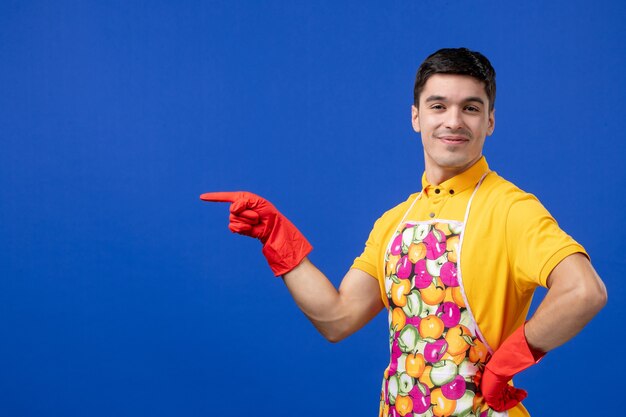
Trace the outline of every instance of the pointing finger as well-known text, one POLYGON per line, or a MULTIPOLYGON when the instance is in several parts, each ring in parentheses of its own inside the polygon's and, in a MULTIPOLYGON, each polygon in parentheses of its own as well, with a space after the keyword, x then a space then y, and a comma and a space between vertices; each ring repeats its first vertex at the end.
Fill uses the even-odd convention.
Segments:
POLYGON ((234 202, 240 198, 242 193, 240 192, 212 192, 208 193, 201 194, 200 199, 205 201, 218 202, 234 202))

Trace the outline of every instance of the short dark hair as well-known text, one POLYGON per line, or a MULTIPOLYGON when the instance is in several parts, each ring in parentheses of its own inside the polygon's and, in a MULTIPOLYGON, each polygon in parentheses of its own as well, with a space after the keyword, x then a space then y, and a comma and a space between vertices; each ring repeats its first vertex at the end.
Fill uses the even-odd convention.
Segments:
POLYGON ((466 48, 445 48, 437 51, 426 58, 417 71, 414 89, 414 103, 417 108, 419 103, 420 94, 428 79, 435 74, 450 74, 467 75, 475 78, 480 81, 484 82, 487 96, 489 100, 489 110, 493 110, 495 105, 496 89, 495 71, 490 62, 485 56, 478 52, 470 50, 466 48))

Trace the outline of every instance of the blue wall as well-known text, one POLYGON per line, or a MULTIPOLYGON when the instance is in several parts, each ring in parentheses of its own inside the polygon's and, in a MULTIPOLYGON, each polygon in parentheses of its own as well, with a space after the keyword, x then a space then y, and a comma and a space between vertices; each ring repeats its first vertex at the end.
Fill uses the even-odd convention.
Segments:
POLYGON ((337 284, 361 249, 376 217, 419 188, 423 163, 419 139, 409 124, 414 72, 423 58, 440 47, 465 46, 485 52, 498 71, 497 128, 484 150, 493 169, 540 198, 565 229, 585 246, 609 290, 609 304, 581 334, 516 380, 531 393, 525 405, 537 415, 620 414, 622 395, 621 359, 626 339, 617 318, 626 299, 621 280, 626 273, 621 232, 624 226, 626 46, 626 3, 616 1, 497 2, 395 1, 385 6, 375 1, 74 1, 0 1, 0 416, 267 416, 376 415, 381 375, 389 356, 384 313, 348 340, 334 346, 322 339, 295 306, 282 282, 270 274, 257 242, 227 231, 227 205, 206 205, 197 200, 200 192, 245 189, 270 198, 316 246, 311 258, 337 284), (402 163, 406 176, 395 176, 393 169, 402 163))

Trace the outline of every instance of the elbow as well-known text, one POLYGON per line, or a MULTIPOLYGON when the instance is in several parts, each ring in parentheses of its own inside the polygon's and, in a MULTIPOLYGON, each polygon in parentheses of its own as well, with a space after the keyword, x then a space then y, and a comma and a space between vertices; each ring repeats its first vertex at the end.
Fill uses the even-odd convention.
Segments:
POLYGON ((335 344, 345 339, 358 329, 352 326, 345 316, 340 316, 332 319, 324 318, 318 318, 316 319, 310 318, 315 327, 322 336, 329 342, 335 344))
POLYGON ((345 339, 348 335, 341 332, 337 332, 337 331, 332 332, 326 331, 328 332, 321 332, 321 333, 325 339, 329 342, 333 344, 335 344, 345 339))
POLYGON ((586 288, 582 290, 580 294, 580 298, 582 302, 587 308, 590 312, 597 313, 607 304, 608 300, 608 296, 606 288, 600 280, 597 285, 595 285, 591 288, 586 288))
POLYGON ((607 304, 608 300, 608 294, 605 287, 603 286, 601 290, 602 291, 598 291, 593 300, 594 304, 597 309, 597 311, 599 311, 607 304))
POLYGON ((326 340, 331 343, 334 344, 335 344, 344 339, 340 337, 333 337, 325 336, 326 340))
POLYGON ((336 323, 331 324, 333 325, 328 325, 324 326, 318 325, 316 327, 320 334, 329 342, 334 344, 339 342, 343 340, 352 334, 356 330, 352 330, 347 326, 336 323))

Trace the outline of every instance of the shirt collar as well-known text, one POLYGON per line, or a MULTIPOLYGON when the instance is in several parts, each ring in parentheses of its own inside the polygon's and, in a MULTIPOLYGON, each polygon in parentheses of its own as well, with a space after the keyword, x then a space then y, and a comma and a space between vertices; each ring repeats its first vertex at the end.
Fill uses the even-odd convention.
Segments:
POLYGON ((465 171, 449 179, 438 185, 430 184, 426 178, 426 172, 422 176, 422 186, 424 194, 429 195, 431 190, 435 190, 436 194, 457 194, 471 187, 475 186, 483 175, 487 172, 489 172, 489 167, 484 156, 482 156, 477 162, 465 171), (437 188, 441 191, 436 192, 437 188))

